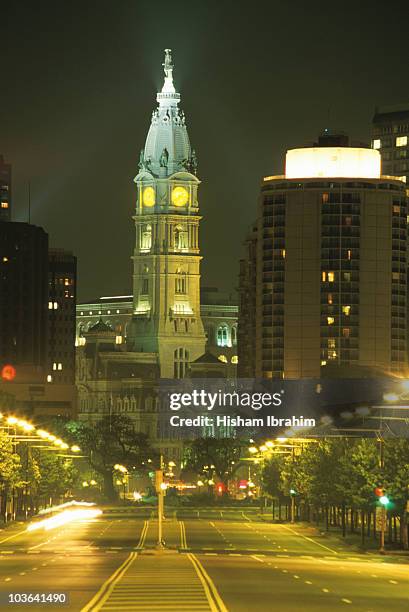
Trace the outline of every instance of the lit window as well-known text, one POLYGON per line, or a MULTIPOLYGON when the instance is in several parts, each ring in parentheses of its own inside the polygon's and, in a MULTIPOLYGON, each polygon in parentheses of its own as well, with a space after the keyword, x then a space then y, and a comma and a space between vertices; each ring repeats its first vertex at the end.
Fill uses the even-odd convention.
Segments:
POLYGON ((83 314, 83 310, 82 312, 81 310, 80 315, 83 316, 84 312, 83 314))
POLYGON ((346 216, 348 217, 345 217, 345 225, 350 226, 351 226, 352 222, 352 218, 350 216, 346 216))
POLYGON ((231 346, 231 344, 229 340, 228 328, 226 325, 222 325, 218 327, 217 332, 217 345, 222 347, 227 346, 231 346))
POLYGON ((94 313, 91 311, 90 310, 89 315, 92 315, 94 313))
POLYGON ((47 382, 51 383, 52 381, 52 375, 48 374, 50 375, 47 375, 47 382))
POLYGON ((63 369, 62 363, 58 363, 57 369, 60 371, 63 369))
POLYGON ((347 256, 348 260, 351 260, 351 256, 352 254, 350 249, 348 249, 347 252, 347 256))
POLYGON ((58 303, 56 302, 53 303, 53 308, 54 310, 58 309, 58 303))
POLYGON ((350 328, 343 328, 342 330, 342 334, 344 338, 349 338, 350 336, 350 328))
POLYGON ((53 302, 48 302, 48 309, 51 310, 53 309, 53 302))
POLYGON ((380 139, 377 139, 373 140, 373 148, 376 149, 380 149, 381 147, 381 141, 380 139))
POLYGON ((335 280, 335 273, 333 271, 329 271, 328 274, 328 282, 334 282, 335 280))
POLYGON ((227 363, 227 357, 224 355, 219 355, 219 358, 218 356, 219 361, 224 362, 222 363, 227 363))
POLYGON ((102 311, 98 311, 98 314, 101 315, 102 313, 102 311))
POLYGON ((325 282, 326 280, 326 273, 324 270, 322 273, 322 281, 325 282))
POLYGON ((64 280, 64 284, 65 286, 69 286, 71 283, 70 284, 70 280, 69 278, 65 278, 64 280))
POLYGON ((9 205, 9 203, 4 201, 2 201, 1 204, 1 208, 4 209, 8 209, 9 205))
POLYGON ((321 360, 321 366, 325 366, 327 364, 326 360, 321 360))
POLYGON ((142 287, 141 294, 144 295, 148 295, 149 291, 149 281, 147 278, 143 278, 145 279, 142 279, 142 287))
POLYGON ((344 272, 343 275, 343 280, 347 282, 350 282, 351 280, 351 273, 349 272, 344 272))
POLYGON ((333 318, 335 317, 329 316, 328 315, 327 320, 328 325, 330 325, 334 324, 335 319, 333 318))
POLYGON ((111 314, 111 311, 109 310, 108 309, 107 314, 111 314))
POLYGON ((233 355, 231 359, 231 363, 233 364, 237 364, 238 362, 238 357, 237 355, 233 355))
POLYGON ((396 137, 396 146, 398 147, 403 146, 407 146, 408 142, 408 140, 407 136, 402 136, 400 137, 396 137))
POLYGON ((322 196, 322 203, 328 203, 329 199, 329 194, 327 193, 323 193, 322 196))
POLYGON ((117 335, 116 338, 116 344, 120 345, 121 343, 122 345, 123 339, 122 335, 117 335))
POLYGON ((328 348, 331 349, 335 349, 336 345, 336 341, 335 338, 328 338, 328 348))
POLYGON ((57 370, 57 365, 54 361, 53 365, 53 369, 52 367, 53 371, 57 370))
POLYGON ((337 358, 337 352, 335 350, 331 350, 329 351, 328 352, 328 359, 333 360, 337 358))
POLYGON ((8 257, 4 256, 2 259, 3 263, 5 263, 9 261, 8 257))
POLYGON ((400 212, 400 206, 396 205, 394 205, 393 208, 393 213, 395 213, 399 214, 400 212))
POLYGON ((285 258, 286 254, 286 253, 285 249, 282 249, 281 252, 282 258, 285 258))
POLYGON ((327 300, 328 304, 333 304, 333 297, 332 293, 329 293, 328 296, 327 300))
POLYGON ((400 276, 399 272, 393 272, 392 275, 392 279, 395 280, 399 280, 400 276))
POLYGON ((349 305, 345 305, 342 307, 342 311, 344 315, 349 316, 350 314, 351 306, 349 305))
POLYGON ((119 314, 120 312, 119 308, 118 310, 117 308, 116 313, 119 314))

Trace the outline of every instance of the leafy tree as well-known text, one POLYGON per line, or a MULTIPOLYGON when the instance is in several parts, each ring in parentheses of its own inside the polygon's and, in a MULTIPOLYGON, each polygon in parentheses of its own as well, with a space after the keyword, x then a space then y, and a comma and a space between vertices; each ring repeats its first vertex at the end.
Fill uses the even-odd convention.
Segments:
POLYGON ((32 489, 33 497, 41 499, 47 502, 51 499, 56 501, 71 490, 77 484, 79 477, 78 471, 73 464, 72 460, 61 457, 50 451, 48 452, 40 451, 33 455, 33 464, 31 469, 35 472, 39 473, 39 478, 35 478, 34 482, 32 482, 32 489))
POLYGON ((21 464, 19 455, 14 451, 12 439, 5 431, 0 430, 0 509, 2 514, 4 513, 9 492, 13 488, 21 486, 21 464))
POLYGON ((232 438, 215 438, 208 437, 194 439, 185 450, 185 464, 187 468, 208 479, 212 479, 215 475, 224 484, 227 490, 228 482, 233 476, 240 466, 240 461, 242 453, 242 447, 244 443, 232 438))
POLYGON ((125 415, 110 415, 91 425, 81 422, 72 421, 66 425, 67 429, 79 445, 83 452, 88 455, 88 461, 92 468, 103 477, 105 497, 112 502, 118 498, 113 482, 114 464, 120 464, 129 468, 146 462, 148 458, 153 459, 156 454, 149 444, 148 438, 145 434, 135 431, 133 421, 125 415))
POLYGON ((408 539, 408 519, 406 510, 406 506, 409 495, 409 439, 393 439, 387 440, 384 444, 384 467, 381 476, 380 484, 384 486, 388 495, 393 503, 393 511, 400 516, 400 529, 403 548, 407 550, 409 548, 408 539))

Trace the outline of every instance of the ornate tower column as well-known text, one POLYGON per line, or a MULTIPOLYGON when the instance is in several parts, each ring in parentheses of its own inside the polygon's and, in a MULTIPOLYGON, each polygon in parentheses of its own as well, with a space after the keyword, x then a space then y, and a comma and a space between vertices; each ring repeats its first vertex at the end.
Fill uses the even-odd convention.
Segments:
POLYGON ((200 314, 200 256, 198 232, 200 219, 197 193, 200 182, 197 176, 197 162, 195 152, 191 148, 183 111, 179 110, 180 94, 176 92, 173 82, 173 67, 170 49, 166 49, 164 65, 165 78, 162 91, 157 94, 158 108, 153 111, 151 123, 144 148, 141 152, 138 173, 134 180, 137 187, 136 211, 134 216, 136 235, 133 259, 134 264, 133 283, 133 317, 129 338, 129 350, 158 353, 162 378, 183 378, 188 363, 195 360, 205 352, 205 336, 200 314))

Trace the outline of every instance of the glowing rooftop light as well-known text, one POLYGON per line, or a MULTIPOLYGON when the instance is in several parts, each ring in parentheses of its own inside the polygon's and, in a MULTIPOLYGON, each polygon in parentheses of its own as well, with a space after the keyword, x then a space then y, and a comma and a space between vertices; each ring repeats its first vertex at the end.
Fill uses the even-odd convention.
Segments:
POLYGON ((7 418, 7 424, 12 425, 14 425, 18 423, 18 419, 15 417, 11 416, 7 418))
POLYGON ((286 168, 285 175, 286 179, 297 178, 322 178, 326 177, 353 178, 380 178, 381 166, 381 159, 379 151, 372 149, 348 147, 313 147, 311 148, 301 148, 288 150, 286 156, 286 168))

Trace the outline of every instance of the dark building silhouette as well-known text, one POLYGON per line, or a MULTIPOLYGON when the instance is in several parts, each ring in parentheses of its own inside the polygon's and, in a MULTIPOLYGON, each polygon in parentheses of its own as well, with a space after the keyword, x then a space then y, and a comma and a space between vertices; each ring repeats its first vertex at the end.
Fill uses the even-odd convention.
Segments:
POLYGON ((47 344, 48 260, 48 235, 42 228, 25 223, 11 222, 0 222, 0 364, 9 363, 15 366, 33 366, 44 369, 47 357, 47 344))
POLYGON ((48 305, 48 347, 47 380, 50 382, 66 384, 75 384, 75 344, 76 314, 76 275, 77 265, 76 258, 71 252, 60 249, 49 249, 49 282, 48 305))
POLYGON ((372 147, 380 152, 382 161, 382 174, 397 176, 409 184, 409 103, 399 105, 380 107, 376 107, 372 125, 372 147))
POLYGON ((5 162, 3 155, 0 155, 0 221, 11 221, 11 165, 5 162))

